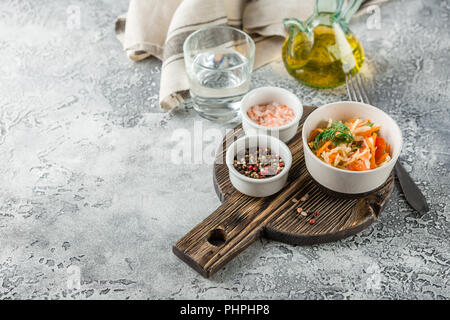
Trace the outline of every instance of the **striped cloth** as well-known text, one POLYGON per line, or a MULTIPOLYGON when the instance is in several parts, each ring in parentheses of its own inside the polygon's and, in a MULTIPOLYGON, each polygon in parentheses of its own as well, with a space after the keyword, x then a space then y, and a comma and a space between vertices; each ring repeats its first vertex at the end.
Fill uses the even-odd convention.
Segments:
MULTIPOLYGON (((252 36, 255 41, 256 46, 254 67, 255 69, 280 58, 282 44, 286 35, 282 23, 283 18, 295 17, 301 20, 305 20, 312 14, 314 6, 314 0, 284 0, 280 1, 268 0, 160 0, 130 0, 128 12, 117 19, 115 28, 116 34, 129 58, 135 61, 141 60, 153 55, 162 61, 159 102, 162 110, 170 110, 179 105, 189 94, 189 84, 185 69, 183 54, 183 43, 187 36, 199 28, 214 25, 227 25, 243 29, 252 36)), ((371 0, 364 2, 365 6, 388 0, 371 0)))

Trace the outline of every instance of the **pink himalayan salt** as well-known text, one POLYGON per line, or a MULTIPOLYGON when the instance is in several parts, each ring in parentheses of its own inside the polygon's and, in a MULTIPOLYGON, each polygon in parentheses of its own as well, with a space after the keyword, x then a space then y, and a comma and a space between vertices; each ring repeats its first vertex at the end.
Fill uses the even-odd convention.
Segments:
POLYGON ((272 103, 265 105, 264 104, 252 106, 252 107, 248 109, 247 114, 250 119, 256 123, 263 126, 270 127, 277 127, 282 126, 289 123, 294 119, 295 115, 293 109, 285 105, 281 105, 273 101, 272 103))

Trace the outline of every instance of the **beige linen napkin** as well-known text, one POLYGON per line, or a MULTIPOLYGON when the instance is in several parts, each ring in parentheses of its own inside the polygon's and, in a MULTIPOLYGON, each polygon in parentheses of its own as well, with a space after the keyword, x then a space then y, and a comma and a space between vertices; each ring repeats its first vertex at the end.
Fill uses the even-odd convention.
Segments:
MULTIPOLYGON (((285 18, 295 17, 301 20, 305 20, 312 14, 314 6, 314 0, 284 0, 280 1, 270 0, 162 0, 130 0, 128 13, 119 17, 116 23, 115 31, 129 58, 135 61, 141 60, 153 55, 162 61, 159 102, 162 110, 169 110, 179 105, 188 95, 189 85, 185 69, 183 54, 183 43, 187 36, 199 28, 212 25, 228 25, 240 28, 252 35, 256 45, 254 68, 258 68, 280 58, 282 45, 285 33, 282 21, 285 18)), ((364 3, 383 2, 388 0, 372 0, 364 3)))

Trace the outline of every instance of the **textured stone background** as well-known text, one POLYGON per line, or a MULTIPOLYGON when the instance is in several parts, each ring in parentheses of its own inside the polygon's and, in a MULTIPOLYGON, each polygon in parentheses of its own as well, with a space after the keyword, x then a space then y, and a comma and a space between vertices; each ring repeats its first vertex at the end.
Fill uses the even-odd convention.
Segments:
MULTIPOLYGON (((76 1, 36 1, 2 0, 0 7, 0 298, 120 298, 220 298, 287 298, 292 299, 419 298, 450 299, 449 205, 450 125, 450 1, 432 0, 393 1, 381 7, 381 30, 371 30, 367 25, 368 14, 355 18, 351 27, 365 45, 367 60, 364 70, 375 104, 390 113, 399 123, 406 139, 401 160, 430 201, 431 211, 422 218, 412 212, 397 189, 380 220, 360 234, 335 243, 305 247, 296 247, 263 240, 250 247, 211 280, 203 279, 171 253, 171 245, 220 204, 213 190, 211 165, 172 164, 171 151, 177 144, 172 135, 182 127, 192 133, 194 121, 201 121, 191 109, 164 115, 157 105, 160 62, 153 58, 137 64, 128 60, 113 32, 115 18, 127 9, 126 0, 76 1), (71 6, 80 8, 81 25, 79 29, 66 26, 71 6), (68 290, 67 283, 73 268, 81 270, 81 290, 68 290)), ((274 85, 291 89, 307 104, 321 104, 346 98, 345 89, 318 91, 303 87, 287 76, 279 62, 255 72, 253 86, 274 85)), ((225 127, 201 120, 202 128, 224 132, 225 127)), ((204 148, 215 149, 215 143, 206 141, 204 148)))

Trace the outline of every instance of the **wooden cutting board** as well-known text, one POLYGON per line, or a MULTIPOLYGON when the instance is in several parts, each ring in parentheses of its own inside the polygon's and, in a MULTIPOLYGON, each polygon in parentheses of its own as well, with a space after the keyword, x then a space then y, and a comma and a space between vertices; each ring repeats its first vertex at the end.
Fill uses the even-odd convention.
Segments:
POLYGON ((173 252, 182 260, 205 277, 210 277, 261 236, 270 239, 294 245, 307 245, 335 241, 355 234, 363 230, 376 220, 384 208, 392 192, 394 185, 394 177, 393 172, 384 185, 372 192, 355 196, 345 196, 326 189, 315 182, 309 174, 305 166, 302 147, 301 131, 304 120, 316 107, 306 107, 296 135, 288 144, 293 156, 293 161, 287 184, 280 192, 269 197, 255 198, 240 193, 231 184, 225 162, 226 147, 245 134, 240 124, 224 138, 222 146, 218 150, 214 167, 214 185, 217 193, 223 204, 202 222, 196 226, 173 246, 173 252), (296 211, 300 207, 309 214, 306 218, 296 211), (307 193, 308 199, 303 202, 299 200, 307 193), (314 223, 309 222, 314 217, 314 223))

